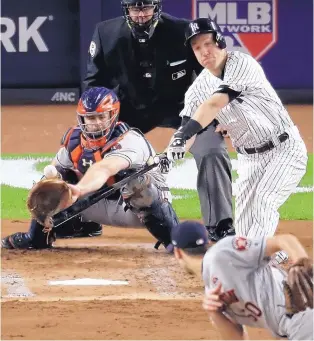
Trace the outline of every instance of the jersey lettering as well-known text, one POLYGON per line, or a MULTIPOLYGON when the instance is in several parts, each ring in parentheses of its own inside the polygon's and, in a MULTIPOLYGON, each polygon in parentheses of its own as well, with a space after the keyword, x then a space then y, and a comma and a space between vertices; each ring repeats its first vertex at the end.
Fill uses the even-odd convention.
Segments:
POLYGON ((231 290, 224 292, 222 294, 221 293, 219 297, 226 305, 230 305, 234 303, 239 302, 239 301, 235 293, 234 289, 231 289, 231 290))

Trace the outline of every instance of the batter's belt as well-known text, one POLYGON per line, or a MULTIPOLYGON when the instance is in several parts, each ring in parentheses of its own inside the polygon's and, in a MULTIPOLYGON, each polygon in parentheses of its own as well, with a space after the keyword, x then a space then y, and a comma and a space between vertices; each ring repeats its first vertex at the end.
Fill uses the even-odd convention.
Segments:
MULTIPOLYGON (((236 148, 236 151, 239 153, 244 154, 248 154, 263 153, 267 151, 271 150, 276 147, 276 146, 273 141, 269 140, 264 144, 258 147, 254 148, 236 148)), ((288 133, 284 132, 286 133, 280 134, 282 135, 277 136, 279 143, 281 143, 287 140, 289 137, 288 133)))

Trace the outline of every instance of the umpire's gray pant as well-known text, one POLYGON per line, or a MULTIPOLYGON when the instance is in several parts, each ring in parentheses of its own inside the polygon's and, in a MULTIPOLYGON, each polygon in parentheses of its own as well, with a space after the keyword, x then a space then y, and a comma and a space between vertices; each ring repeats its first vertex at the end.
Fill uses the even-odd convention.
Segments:
POLYGON ((204 225, 209 226, 216 226, 220 221, 228 218, 232 218, 232 192, 231 169, 231 163, 224 140, 221 134, 215 132, 215 123, 212 123, 208 128, 196 137, 195 141, 190 150, 194 157, 198 169, 197 182, 197 188, 200 201, 204 225))

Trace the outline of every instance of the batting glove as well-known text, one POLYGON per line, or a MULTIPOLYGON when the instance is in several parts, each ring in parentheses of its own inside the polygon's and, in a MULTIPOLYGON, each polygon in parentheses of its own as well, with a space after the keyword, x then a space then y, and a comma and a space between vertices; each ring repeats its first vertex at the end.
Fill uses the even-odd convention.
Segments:
POLYGON ((162 153, 158 155, 159 159, 159 168, 162 174, 168 174, 172 168, 173 166, 173 161, 169 160, 166 154, 164 153, 162 153))
POLYGON ((167 158, 171 161, 173 161, 183 159, 186 151, 186 142, 184 138, 183 140, 183 135, 181 131, 177 131, 173 136, 168 147, 167 152, 167 158))

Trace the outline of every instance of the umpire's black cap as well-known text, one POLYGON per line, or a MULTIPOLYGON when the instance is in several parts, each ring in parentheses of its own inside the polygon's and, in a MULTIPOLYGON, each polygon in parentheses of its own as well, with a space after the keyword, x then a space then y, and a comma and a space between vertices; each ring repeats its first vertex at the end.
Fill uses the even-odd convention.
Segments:
POLYGON ((172 244, 176 247, 182 249, 191 248, 195 248, 200 246, 204 246, 209 243, 208 233, 205 226, 203 224, 193 221, 186 221, 179 224, 173 228, 171 234, 172 244))

